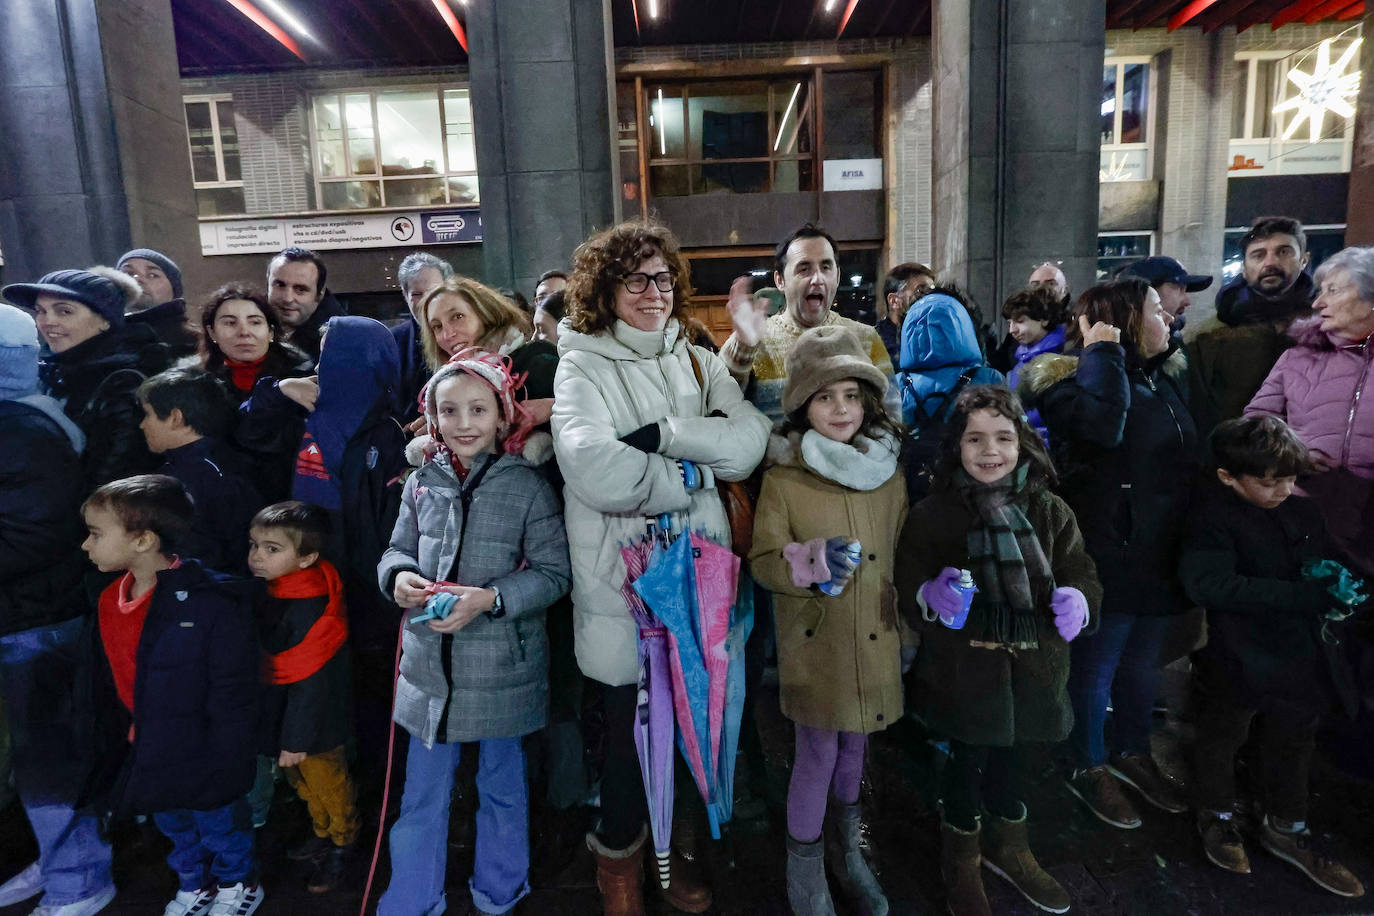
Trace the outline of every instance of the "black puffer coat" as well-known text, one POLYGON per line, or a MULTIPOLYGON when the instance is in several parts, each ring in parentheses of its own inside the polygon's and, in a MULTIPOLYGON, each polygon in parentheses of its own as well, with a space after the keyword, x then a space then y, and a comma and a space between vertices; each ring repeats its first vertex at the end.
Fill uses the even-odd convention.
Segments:
POLYGON ((126 323, 148 326, 160 340, 167 345, 172 359, 178 359, 195 354, 200 349, 200 334, 187 320, 185 299, 177 298, 125 316, 126 323))
POLYGON ((1184 519, 1200 466, 1200 450, 1195 427, 1187 409, 1183 383, 1187 361, 1175 347, 1146 364, 1129 363, 1121 345, 1100 342, 1075 355, 1046 354, 1032 361, 1021 374, 1021 391, 1028 407, 1037 407, 1049 431, 1061 480, 1060 493, 1074 511, 1104 589, 1102 612, 1153 615, 1180 613, 1188 606, 1176 573, 1184 519))
POLYGON ((159 463, 149 451, 139 425, 144 415, 135 393, 144 379, 169 367, 169 352, 147 325, 125 325, 106 331, 63 352, 51 354, 41 362, 40 373, 47 392, 63 402, 65 414, 81 429, 87 440, 82 465, 86 493, 104 483, 132 475, 151 472, 159 463))

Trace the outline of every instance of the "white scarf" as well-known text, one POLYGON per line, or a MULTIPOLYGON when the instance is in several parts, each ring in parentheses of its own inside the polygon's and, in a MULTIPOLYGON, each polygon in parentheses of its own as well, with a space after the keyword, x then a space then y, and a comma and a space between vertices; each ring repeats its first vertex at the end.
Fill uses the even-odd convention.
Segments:
POLYGON ((801 439, 801 455, 807 466, 820 475, 850 489, 868 491, 876 489, 885 483, 896 473, 898 443, 889 433, 875 440, 857 434, 850 444, 827 438, 814 430, 806 430, 801 439))

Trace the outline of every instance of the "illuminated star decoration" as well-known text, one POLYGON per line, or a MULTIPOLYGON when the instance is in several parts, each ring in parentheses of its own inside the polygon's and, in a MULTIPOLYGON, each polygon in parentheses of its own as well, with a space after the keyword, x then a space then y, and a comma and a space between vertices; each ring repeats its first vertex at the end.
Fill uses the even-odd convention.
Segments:
POLYGON ((1272 112, 1277 113, 1292 109, 1298 109, 1281 138, 1288 141, 1305 119, 1309 122, 1310 143, 1319 141, 1327 110, 1346 120, 1355 116, 1355 110, 1350 101, 1358 94, 1361 73, 1358 68, 1348 73, 1344 72, 1359 48, 1363 38, 1353 40, 1336 62, 1332 65, 1330 47, 1333 40, 1328 38, 1319 43, 1314 70, 1310 73, 1294 68, 1288 71, 1287 76, 1299 89, 1298 95, 1274 107, 1272 112))

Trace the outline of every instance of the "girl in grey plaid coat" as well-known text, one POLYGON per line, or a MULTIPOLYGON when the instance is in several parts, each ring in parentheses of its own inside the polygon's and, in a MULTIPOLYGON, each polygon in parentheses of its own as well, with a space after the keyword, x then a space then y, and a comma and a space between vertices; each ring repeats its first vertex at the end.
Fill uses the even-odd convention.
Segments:
POLYGON ((470 887, 478 913, 505 914, 528 892, 528 804, 521 736, 544 727, 548 697, 545 609, 568 591, 571 575, 564 524, 556 497, 541 473, 518 454, 532 424, 513 399, 513 383, 503 357, 466 350, 436 373, 426 391, 426 413, 438 452, 406 482, 399 518, 377 572, 382 590, 404 608, 418 610, 446 602, 442 618, 409 621, 404 631, 393 719, 411 734, 401 814, 390 834, 392 880, 377 909, 384 916, 416 916, 445 909, 443 886, 451 788, 462 742, 479 742, 476 857, 470 887))

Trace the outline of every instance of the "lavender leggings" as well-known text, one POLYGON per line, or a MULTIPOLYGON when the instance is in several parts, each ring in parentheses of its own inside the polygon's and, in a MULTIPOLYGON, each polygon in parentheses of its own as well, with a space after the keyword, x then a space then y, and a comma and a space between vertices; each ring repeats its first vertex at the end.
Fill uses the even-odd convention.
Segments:
POLYGON ((787 801, 787 820, 788 832, 794 840, 804 843, 816 842, 821 836, 828 794, 841 804, 855 804, 859 797, 867 739, 866 735, 839 731, 816 729, 798 724, 795 728, 795 754, 787 801))

